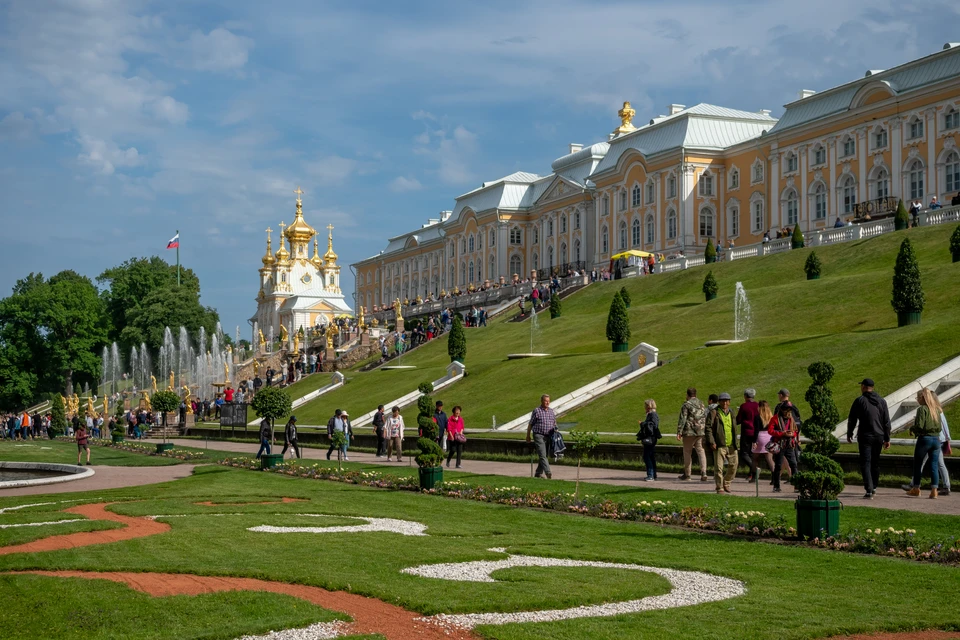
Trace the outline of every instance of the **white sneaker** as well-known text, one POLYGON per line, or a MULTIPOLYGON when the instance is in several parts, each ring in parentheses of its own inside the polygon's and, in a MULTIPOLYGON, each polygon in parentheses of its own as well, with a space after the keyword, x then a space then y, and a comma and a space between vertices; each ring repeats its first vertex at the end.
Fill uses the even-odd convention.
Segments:
POLYGON ((343 459, 346 461, 349 461, 349 457, 345 456, 344 457, 343 459))

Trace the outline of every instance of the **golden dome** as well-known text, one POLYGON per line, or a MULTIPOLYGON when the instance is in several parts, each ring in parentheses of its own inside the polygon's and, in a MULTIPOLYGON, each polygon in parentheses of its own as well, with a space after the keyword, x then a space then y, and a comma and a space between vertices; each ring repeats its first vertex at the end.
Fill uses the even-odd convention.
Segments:
POLYGON ((318 249, 318 241, 316 237, 314 237, 314 251, 313 255, 310 260, 318 269, 322 269, 324 265, 323 260, 319 254, 318 249))
POLYGON ((290 254, 283 243, 280 248, 275 255, 278 263, 283 264, 289 262, 289 258, 290 254))
POLYGON ((334 266, 338 258, 337 254, 334 252, 333 247, 332 234, 333 226, 328 224, 328 247, 323 257, 325 263, 329 266, 334 266))
POLYGON ((271 240, 270 234, 273 230, 269 228, 266 230, 267 234, 267 239, 266 252, 262 259, 263 266, 272 266, 276 261, 272 251, 271 240))
POLYGON ((295 221, 283 231, 285 236, 292 244, 307 244, 316 234, 316 230, 304 221, 302 210, 302 201, 300 196, 303 192, 299 188, 294 192, 297 193, 295 221))

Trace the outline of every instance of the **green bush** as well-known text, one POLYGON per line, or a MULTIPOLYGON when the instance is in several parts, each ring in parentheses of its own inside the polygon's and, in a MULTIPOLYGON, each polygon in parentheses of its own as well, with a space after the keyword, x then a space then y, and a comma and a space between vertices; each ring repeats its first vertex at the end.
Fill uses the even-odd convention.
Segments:
POLYGON ((951 236, 950 241, 950 251, 953 256, 960 255, 960 225, 958 225, 951 236))
POLYGON ((453 316, 452 326, 448 340, 448 355, 450 356, 451 362, 456 361, 463 363, 466 355, 467 350, 465 333, 461 318, 459 313, 454 313, 453 316))
POLYGON ((828 385, 835 372, 834 368, 830 363, 821 361, 810 364, 807 370, 812 379, 812 383, 806 392, 805 397, 811 408, 811 416, 801 424, 801 434, 810 440, 800 458, 800 470, 793 476, 792 483, 797 488, 800 500, 835 500, 844 487, 844 472, 840 465, 829 457, 839 449, 839 441, 831 434, 840 417, 828 385))
POLYGON ((437 441, 439 433, 438 426, 433 420, 434 402, 430 394, 434 390, 431 382, 423 382, 418 386, 418 390, 422 394, 417 402, 418 412, 417 420, 420 436, 416 444, 421 452, 414 457, 417 465, 422 468, 440 467, 443 457, 443 452, 437 441))
POLYGON ((708 238, 708 241, 704 251, 705 264, 714 263, 716 259, 717 253, 716 249, 713 243, 712 238, 708 238))
POLYGON ((159 390, 151 396, 151 403, 153 410, 161 412, 162 416, 163 425, 166 426, 167 414, 169 412, 175 411, 178 407, 180 403, 180 398, 175 392, 166 390, 159 390))
POLYGON ((52 438, 66 433, 67 423, 63 401, 61 396, 58 394, 52 397, 50 434, 52 438))
POLYGON ((550 310, 551 318, 559 317, 562 312, 562 302, 558 294, 556 293, 551 296, 550 306, 550 310))
POLYGON ((804 265, 804 270, 808 277, 813 277, 821 275, 822 263, 814 250, 808 257, 804 265))
POLYGON ((799 227, 799 224, 795 224, 792 234, 791 241, 792 248, 795 249, 803 248, 805 245, 805 240, 803 235, 799 227))
POLYGON ((622 299, 626 307, 629 308, 632 302, 632 299, 628 291, 625 286, 622 286, 619 292, 622 299))
POLYGON ((599 435, 597 431, 590 431, 574 430, 569 433, 572 443, 573 452, 577 459, 577 471, 575 491, 575 497, 579 495, 580 469, 582 461, 590 456, 590 454, 600 443, 599 435))
POLYGON ((898 203, 897 211, 894 218, 896 230, 901 230, 909 228, 909 214, 907 208, 906 208, 902 199, 900 199, 898 203))
POLYGON ((702 287, 703 293, 708 296, 713 296, 717 294, 719 287, 711 269, 708 273, 704 280, 702 287))
POLYGON ((615 294, 609 310, 606 329, 606 336, 608 340, 614 343, 628 343, 631 335, 629 324, 629 320, 624 302, 619 292, 615 294))
POLYGON ((835 500, 844 487, 844 473, 841 466, 829 457, 805 451, 800 456, 800 470, 793 476, 792 483, 797 488, 800 500, 835 500))
POLYGON ((901 244, 897 258, 894 272, 893 285, 892 306, 897 313, 912 312, 922 312, 925 302, 919 265, 909 238, 905 238, 901 244))
POLYGON ((287 392, 275 387, 263 387, 255 396, 251 404, 251 406, 258 417, 268 419, 271 426, 271 438, 272 440, 273 430, 275 420, 291 413, 292 409, 292 400, 287 392))

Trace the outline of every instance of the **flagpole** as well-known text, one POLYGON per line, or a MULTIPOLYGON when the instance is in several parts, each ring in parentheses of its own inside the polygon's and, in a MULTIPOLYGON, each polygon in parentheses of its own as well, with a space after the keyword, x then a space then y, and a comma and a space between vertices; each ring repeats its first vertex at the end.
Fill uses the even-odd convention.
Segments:
POLYGON ((179 229, 176 232, 178 239, 176 250, 177 268, 177 286, 180 287, 180 271, 179 248, 179 229))

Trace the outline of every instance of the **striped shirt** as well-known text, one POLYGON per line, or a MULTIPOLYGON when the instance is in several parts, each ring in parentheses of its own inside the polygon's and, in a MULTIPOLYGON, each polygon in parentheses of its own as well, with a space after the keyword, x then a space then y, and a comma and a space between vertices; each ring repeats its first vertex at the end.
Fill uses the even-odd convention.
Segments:
POLYGON ((549 408, 538 407, 533 412, 529 424, 533 433, 544 435, 548 434, 557 428, 556 417, 553 409, 549 408))

